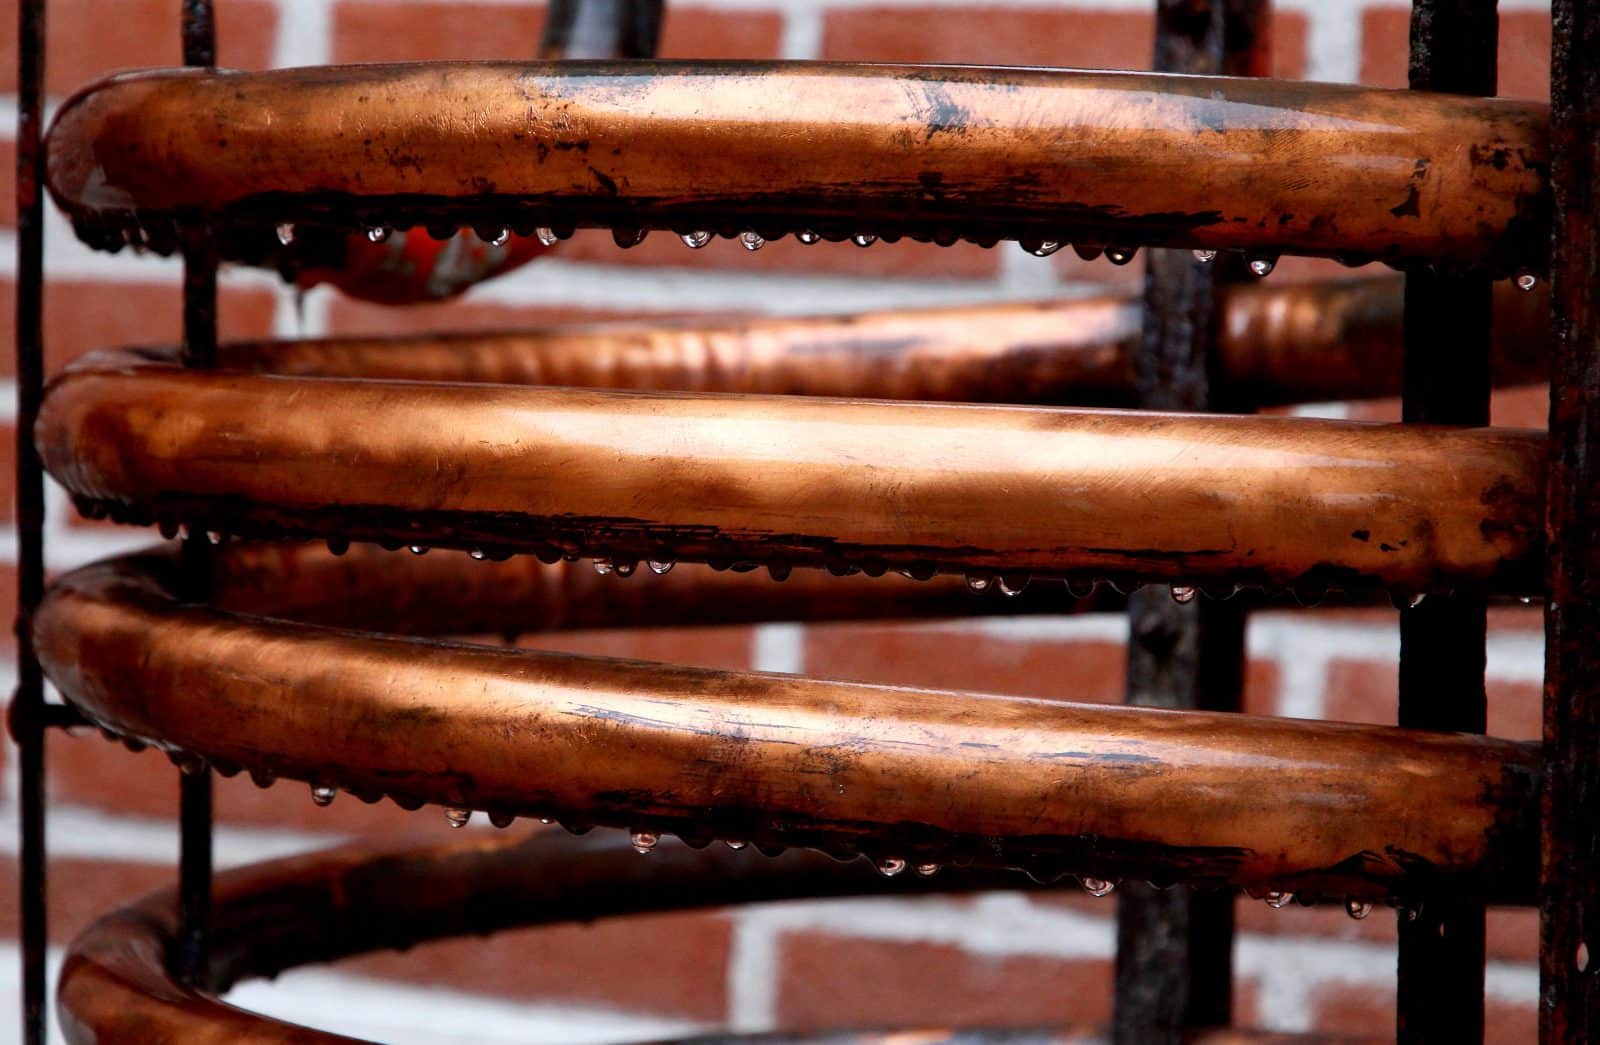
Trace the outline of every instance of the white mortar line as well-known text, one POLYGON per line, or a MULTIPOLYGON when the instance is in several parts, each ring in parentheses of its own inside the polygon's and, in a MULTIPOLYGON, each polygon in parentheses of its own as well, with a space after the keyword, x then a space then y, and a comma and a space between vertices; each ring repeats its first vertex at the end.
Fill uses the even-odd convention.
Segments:
POLYGON ((768 623, 753 628, 751 655, 752 669, 757 671, 793 674, 804 674, 805 667, 804 626, 794 623, 768 623))

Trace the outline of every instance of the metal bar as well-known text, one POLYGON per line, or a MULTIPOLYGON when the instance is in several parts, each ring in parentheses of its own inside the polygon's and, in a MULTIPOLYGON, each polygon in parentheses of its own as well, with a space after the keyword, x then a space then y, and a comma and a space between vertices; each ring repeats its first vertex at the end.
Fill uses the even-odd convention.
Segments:
POLYGON ((1600 0, 1558 0, 1553 4, 1552 137, 1551 347, 1553 356, 1547 490, 1547 637, 1543 735, 1547 762, 1542 811, 1540 1040, 1548 1044, 1600 1040, 1600 767, 1600 659, 1595 656, 1594 638, 1600 625, 1600 417, 1600 224, 1597 220, 1597 197, 1600 193, 1600 0))
MULTIPOLYGON (((1489 422, 1493 283, 1486 275, 1446 273, 1420 266, 1405 277, 1403 417, 1408 422, 1482 426, 1489 422)), ((1485 911, 1482 901, 1434 898, 1398 914, 1397 1038, 1400 1042, 1481 1041, 1484 1030, 1485 911)), ((1405 727, 1482 733, 1486 728, 1485 664, 1486 602, 1481 592, 1434 596, 1400 611, 1399 724, 1405 727)), ((1486 96, 1495 94, 1498 29, 1496 0, 1416 0, 1411 11, 1409 86, 1413 89, 1486 96)))
MULTIPOLYGON (((211 916, 213 825, 211 770, 205 763, 186 764, 180 776, 179 945, 174 955, 176 976, 185 982, 198 985, 206 979, 208 934, 211 916)), ((183 362, 190 367, 208 367, 214 364, 217 340, 217 253, 214 236, 201 219, 194 219, 183 231, 184 276, 183 287, 183 362)), ((185 65, 210 67, 216 65, 216 27, 212 0, 182 0, 181 33, 185 65)), ((183 543, 182 560, 185 585, 192 590, 204 590, 209 567, 209 545, 204 535, 191 533, 183 543)))
POLYGON ((549 7, 538 55, 544 59, 626 58, 650 58, 655 56, 661 28, 662 0, 553 0, 549 7))
POLYGON ((18 5, 18 119, 16 139, 16 201, 18 249, 15 318, 15 349, 17 384, 16 475, 18 684, 10 711, 10 729, 18 747, 20 859, 19 892, 22 957, 22 1042, 37 1045, 45 1040, 46 955, 48 927, 44 765, 46 724, 42 674, 32 641, 32 618, 43 594, 43 472, 32 435, 43 385, 42 315, 43 265, 41 111, 45 55, 46 0, 23 0, 18 5))
MULTIPOLYGON (((1230 1024, 1235 894, 1229 889, 1200 893, 1181 886, 1162 891, 1149 883, 1128 883, 1119 900, 1113 1040, 1122 1044, 1180 1040, 1189 1029, 1230 1024)), ((1223 711, 1240 711, 1244 660, 1244 611, 1241 604, 1195 598, 1192 587, 1182 603, 1165 589, 1147 587, 1130 595, 1127 665, 1127 701, 1146 706, 1223 711)), ((1147 260, 1143 330, 1134 365, 1140 405, 1149 409, 1214 411, 1224 406, 1218 331, 1222 307, 1218 289, 1232 263, 1204 260, 1186 251, 1152 250, 1147 260)), ((1267 44, 1267 0, 1158 0, 1154 68, 1158 72, 1204 75, 1264 75, 1267 44)))

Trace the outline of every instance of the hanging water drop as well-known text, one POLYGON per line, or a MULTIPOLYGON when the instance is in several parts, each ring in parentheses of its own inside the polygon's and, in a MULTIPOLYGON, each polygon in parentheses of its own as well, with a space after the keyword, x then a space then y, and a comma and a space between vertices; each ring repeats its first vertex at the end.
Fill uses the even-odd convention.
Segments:
POLYGON ((917 874, 922 877, 931 877, 937 874, 941 870, 941 866, 938 862, 921 862, 915 865, 914 869, 917 874))
MULTIPOLYGON (((276 779, 275 775, 269 771, 262 769, 251 769, 249 774, 252 782, 259 788, 265 789, 270 787, 275 783, 276 779)), ((187 767, 184 771, 188 772, 187 767)))
POLYGON ((1173 585, 1170 590, 1172 599, 1179 604, 1188 604, 1193 602, 1197 595, 1197 588, 1191 586, 1173 585))
POLYGON ((1247 266, 1252 275, 1259 277, 1266 277, 1274 271, 1277 260, 1274 256, 1256 256, 1249 260, 1247 266))
POLYGON ((548 826, 555 822, 553 818, 545 817, 540 817, 539 820, 540 824, 548 826))
POLYGON ((281 223, 276 226, 276 236, 281 245, 288 246, 294 242, 296 233, 295 227, 293 223, 281 223))
POLYGON ((992 575, 978 572, 968 572, 965 579, 967 587, 974 592, 985 592, 990 588, 993 581, 992 575))
POLYGON ((675 566, 675 561, 671 559, 649 559, 646 564, 649 570, 656 575, 664 575, 670 572, 675 566))
POLYGON ((208 542, 214 546, 220 546, 227 542, 227 535, 221 531, 207 530, 205 535, 208 542))
POLYGON ((625 578, 631 576, 635 572, 637 564, 635 561, 627 560, 618 560, 613 562, 612 567, 612 571, 616 576, 625 578))
POLYGON ((792 573, 792 565, 785 560, 779 559, 773 561, 766 566, 771 579, 776 582, 786 581, 792 573))
POLYGON ((311 790, 311 797, 314 804, 320 807, 326 807, 334 801, 337 792, 333 787, 312 785, 311 790))
POLYGON ((504 829, 509 827, 515 820, 515 815, 508 813, 491 811, 488 815, 488 819, 492 826, 498 829, 504 829))
POLYGON ((1345 905, 1347 913, 1352 919, 1360 920, 1366 918, 1370 912, 1372 907, 1371 902, 1355 898, 1348 898, 1345 905))
POLYGON ((1215 260, 1218 252, 1214 250, 1193 250, 1193 257, 1199 262, 1209 264, 1215 260))
POLYGON ((905 870, 907 863, 905 859, 897 857, 885 857, 877 861, 876 866, 879 873, 886 877, 895 877, 905 870))
POLYGON ((1115 890, 1115 883, 1111 881, 1092 877, 1081 877, 1080 882, 1084 890, 1093 896, 1100 897, 1107 896, 1115 890))
POLYGON ((1104 252, 1108 261, 1115 265, 1122 266, 1129 264, 1137 254, 1137 247, 1113 246, 1107 246, 1104 252))
POLYGON ((611 232, 614 243, 620 248, 627 249, 642 243, 648 234, 648 230, 642 228, 614 227, 611 232))
POLYGON ((857 246, 863 248, 869 247, 876 242, 878 238, 876 234, 862 233, 858 233, 852 236, 852 242, 857 246))
POLYGON ((747 847, 748 843, 741 840, 730 840, 723 841, 727 848, 734 851, 740 851, 747 847))
POLYGON ((1292 892, 1280 891, 1269 891, 1264 897, 1266 904, 1270 907, 1276 909, 1282 909, 1293 901, 1294 895, 1292 892))
POLYGON ((659 842, 659 835, 653 832, 635 830, 631 832, 630 837, 631 844, 635 851, 641 854, 648 854, 656 848, 659 842))
POLYGON ((367 229, 366 236, 369 242, 376 244, 382 243, 390 238, 391 230, 387 227, 375 226, 367 229))
POLYGON ((1001 593, 1008 597, 1015 597, 1020 595, 1026 588, 1030 582, 1029 574, 1022 573, 1020 574, 1002 574, 998 576, 997 585, 1001 593))
POLYGON ((414 544, 409 546, 410 553, 417 556, 428 555, 429 549, 427 546, 414 544))
POLYGON ((690 249, 700 249, 707 245, 713 237, 711 231, 701 230, 695 230, 680 236, 681 241, 690 249))
POLYGON ((469 551, 469 557, 477 561, 485 561, 488 557, 487 552, 480 548, 474 548, 469 551))
POLYGON ((549 226, 542 226, 535 229, 535 235, 538 241, 543 245, 547 247, 553 246, 558 242, 560 237, 549 226))
POLYGON ((1519 597, 1519 603, 1525 606, 1534 604, 1534 597, 1525 595, 1519 597))
POLYGON ((1530 292, 1536 288, 1538 281, 1538 277, 1531 273, 1521 273, 1515 277, 1515 284, 1519 290, 1530 292))
POLYGON ((207 764, 204 758, 193 754, 178 754, 173 758, 181 774, 189 776, 197 776, 203 774, 207 769, 207 764))
POLYGON ((751 230, 747 230, 739 234, 739 239, 743 247, 748 251, 754 252, 760 250, 765 244, 765 239, 757 233, 751 230))
POLYGON ((509 228, 500 227, 488 229, 479 230, 478 235, 483 241, 494 247, 504 246, 509 240, 511 235, 509 228))
POLYGON ((464 827, 471 819, 472 813, 470 809, 455 807, 446 807, 443 812, 446 820, 450 827, 457 829, 464 827))
POLYGON ((1406 604, 1408 609, 1415 609, 1422 605, 1426 598, 1426 594, 1420 592, 1415 594, 1408 599, 1406 604))
POLYGON ((592 566, 596 574, 602 576, 606 576, 612 573, 614 568, 610 559, 606 558, 595 558, 592 562, 592 566))
POLYGON ((817 243, 821 238, 819 234, 812 230, 808 229, 802 229, 796 235, 797 240, 801 243, 807 245, 811 245, 817 243))

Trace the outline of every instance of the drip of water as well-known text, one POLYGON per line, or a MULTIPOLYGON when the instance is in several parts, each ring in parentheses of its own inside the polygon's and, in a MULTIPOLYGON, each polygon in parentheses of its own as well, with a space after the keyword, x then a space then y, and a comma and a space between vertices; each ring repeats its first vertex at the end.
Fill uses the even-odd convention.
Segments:
POLYGON ((897 857, 884 857, 877 861, 876 867, 880 874, 886 877, 895 877, 905 870, 907 863, 905 859, 897 857))
POLYGON ((487 817, 492 826, 498 829, 504 829, 509 827, 515 820, 515 816, 509 813, 497 812, 490 812, 487 817))
POLYGON ((1194 250, 1193 255, 1196 260, 1202 263, 1211 263, 1216 259, 1218 252, 1214 250, 1194 250))
POLYGON ((314 804, 320 807, 326 807, 334 801, 337 792, 333 787, 312 785, 311 790, 311 797, 314 804))
POLYGON ((480 548, 474 548, 469 551, 469 557, 478 561, 483 561, 487 560, 488 556, 487 552, 480 548))
POLYGON ((859 233, 852 236, 852 242, 857 246, 863 248, 869 247, 876 242, 878 238, 875 234, 863 233, 859 233))
POLYGON ((547 247, 555 245, 559 240, 559 238, 552 228, 545 226, 535 228, 535 236, 541 244, 547 247))
POLYGON ((1293 901, 1294 895, 1292 892, 1280 891, 1271 891, 1265 894, 1265 901, 1268 906, 1275 909, 1283 909, 1293 901))
POLYGON ((631 844, 635 851, 641 854, 648 854, 656 848, 659 842, 659 835, 653 832, 635 830, 630 833, 631 844))
POLYGON ((914 869, 917 874, 923 877, 931 877, 937 874, 941 869, 940 863, 931 862, 921 862, 915 865, 914 869))
POLYGON ((796 235, 797 240, 801 243, 807 245, 811 245, 817 243, 821 238, 819 234, 812 230, 808 229, 804 229, 799 231, 796 235))
POLYGON ((648 230, 641 228, 632 228, 616 227, 611 230, 614 243, 620 248, 628 249, 641 243, 645 240, 648 230))
POLYGON ((292 244, 295 240, 296 231, 293 223, 286 222, 276 225, 276 236, 281 245, 288 246, 292 244))
POLYGON ((1197 588, 1190 586, 1173 585, 1171 588, 1171 595, 1174 601, 1179 604, 1185 604, 1192 603, 1195 599, 1197 595, 1197 588))
POLYGON ((1059 251, 1065 245, 1062 241, 1033 240, 1020 240, 1019 245, 1025 252, 1033 256, 1042 258, 1050 256, 1059 251))
POLYGON ((1030 577, 1026 574, 1002 574, 998 576, 997 585, 1002 594, 1009 597, 1019 596, 1026 588, 1030 582, 1030 577))
POLYGON ((1372 903, 1355 898, 1348 898, 1345 905, 1347 913, 1352 919, 1360 920, 1366 918, 1371 911, 1372 903))
POLYGON ((470 809, 455 807, 445 807, 444 812, 444 817, 451 828, 458 829, 463 828, 470 820, 473 813, 470 809))
POLYGON ((252 781, 258 788, 266 789, 272 786, 275 782, 276 778, 274 774, 268 771, 260 769, 252 769, 249 774, 252 781))
POLYGON ((679 237, 685 246, 691 249, 700 249, 707 245, 713 237, 711 231, 701 230, 695 230, 679 237))
POLYGON ((1523 273, 1516 276, 1515 283, 1518 289, 1527 292, 1533 291, 1537 286, 1539 278, 1531 273, 1523 273))
POLYGON ((750 229, 740 233, 739 238, 740 242, 745 249, 752 252, 760 250, 765 244, 765 238, 750 229))
POLYGON ((1100 897, 1107 896, 1115 890, 1116 885, 1113 881, 1090 877, 1081 877, 1080 882, 1084 890, 1093 896, 1100 897))
POLYGON ((411 554, 419 556, 428 554, 429 549, 427 546, 421 545, 410 545, 409 550, 411 554))
POLYGON ((740 851, 747 847, 748 843, 741 840, 733 840, 731 839, 724 842, 727 848, 734 851, 740 851))
POLYGON ((670 572, 675 566, 675 561, 671 559, 650 559, 646 564, 648 569, 653 573, 657 575, 664 575, 670 572))
POLYGON ((496 247, 504 246, 509 241, 511 233, 508 227, 501 227, 494 229, 478 230, 479 237, 491 246, 496 247), (485 232, 489 233, 486 237, 485 232))
POLYGON ((606 576, 612 573, 614 568, 610 559, 602 558, 595 558, 592 562, 593 569, 599 576, 606 576))
POLYGON ((1129 264, 1137 254, 1137 247, 1113 246, 1106 246, 1105 255, 1108 261, 1115 265, 1121 266, 1129 264))
POLYGON ((780 582, 787 580, 792 572, 792 565, 786 561, 779 559, 771 562, 766 566, 770 577, 773 581, 780 582))
POLYGON ((988 590, 993 582, 993 577, 989 574, 970 572, 966 574, 966 583, 969 589, 975 592, 984 592, 988 590))
POLYGON ((1277 262, 1277 258, 1270 256, 1257 256, 1249 259, 1247 266, 1252 275, 1259 277, 1269 276, 1273 271, 1277 262))
POLYGON ((369 242, 376 244, 384 242, 390 238, 392 230, 387 227, 379 226, 367 228, 366 235, 369 242))

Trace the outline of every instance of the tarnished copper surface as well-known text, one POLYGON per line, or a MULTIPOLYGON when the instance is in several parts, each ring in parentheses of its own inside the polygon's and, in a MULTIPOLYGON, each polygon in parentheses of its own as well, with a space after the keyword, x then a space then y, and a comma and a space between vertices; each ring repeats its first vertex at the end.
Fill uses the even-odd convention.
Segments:
MULTIPOLYGON (((169 974, 166 958, 176 938, 175 896, 168 890, 101 918, 72 943, 57 991, 65 1035, 73 1045, 264 1042, 333 1045, 352 1039, 252 1014, 220 1001, 215 994, 243 978, 272 974, 292 966, 466 933, 648 913, 818 896, 884 895, 969 890, 996 882, 971 872, 948 869, 932 880, 907 873, 888 881, 861 864, 848 865, 794 851, 775 858, 711 850, 697 851, 667 842, 643 859, 613 835, 575 839, 547 832, 525 838, 478 840, 409 851, 368 846, 306 856, 224 873, 216 879, 211 992, 180 983, 169 974)), ((1024 1031, 837 1032, 813 1036, 754 1035, 751 1043, 808 1041, 886 1045, 927 1045, 948 1041, 1021 1045, 1083 1041, 1090 1027, 1024 1031)), ((1344 1041, 1225 1030, 1194 1039, 1206 1042, 1344 1041)))
MULTIPOLYGON (((748 319, 732 321, 638 321, 486 333, 238 342, 219 346, 219 362, 223 367, 293 375, 448 381, 453 380, 590 387, 1064 405, 1129 405, 1132 401, 1131 349, 1139 333, 1139 307, 1133 300, 1098 298, 882 312, 837 317, 748 319)), ((1262 405, 1330 401, 1399 394, 1403 284, 1396 277, 1304 286, 1262 285, 1230 288, 1221 325, 1221 380, 1243 401, 1262 405)), ((1544 294, 1521 292, 1506 282, 1495 312, 1495 379, 1499 386, 1542 380, 1544 294)))
POLYGON ((839 570, 995 573, 1015 588, 1030 574, 1319 588, 1379 585, 1418 591, 1489 582, 1520 591, 1536 568, 1541 442, 1535 433, 1323 421, 749 396, 618 392, 473 384, 380 382, 192 371, 126 353, 93 356, 57 379, 48 390, 35 434, 46 469, 78 498, 236 533, 277 533, 603 557, 629 562, 657 559, 825 566, 839 570))
MULTIPOLYGON (((962 857, 1042 872, 1239 884, 1317 894, 1384 896, 1420 890, 1484 889, 1515 897, 1526 887, 1536 759, 1533 747, 1493 739, 1225 714, 1183 713, 896 688, 520 651, 323 628, 178 600, 169 559, 131 558, 84 568, 58 581, 35 620, 40 661, 64 695, 93 719, 123 734, 233 765, 370 795, 564 820, 947 862, 962 857)), ((420 592, 416 605, 449 622, 463 593, 450 584, 420 592)))
POLYGON ((114 77, 75 96, 59 112, 47 142, 50 189, 91 240, 122 242, 122 224, 137 221, 155 234, 174 217, 203 217, 211 226, 265 238, 279 221, 352 225, 513 223, 513 227, 595 225, 778 235, 807 228, 840 240, 853 234, 1169 246, 1455 262, 1507 271, 1539 264, 1545 237, 1546 106, 1533 103, 1279 81, 1080 71, 755 62, 594 62, 358 66, 249 73, 160 71, 114 77))

